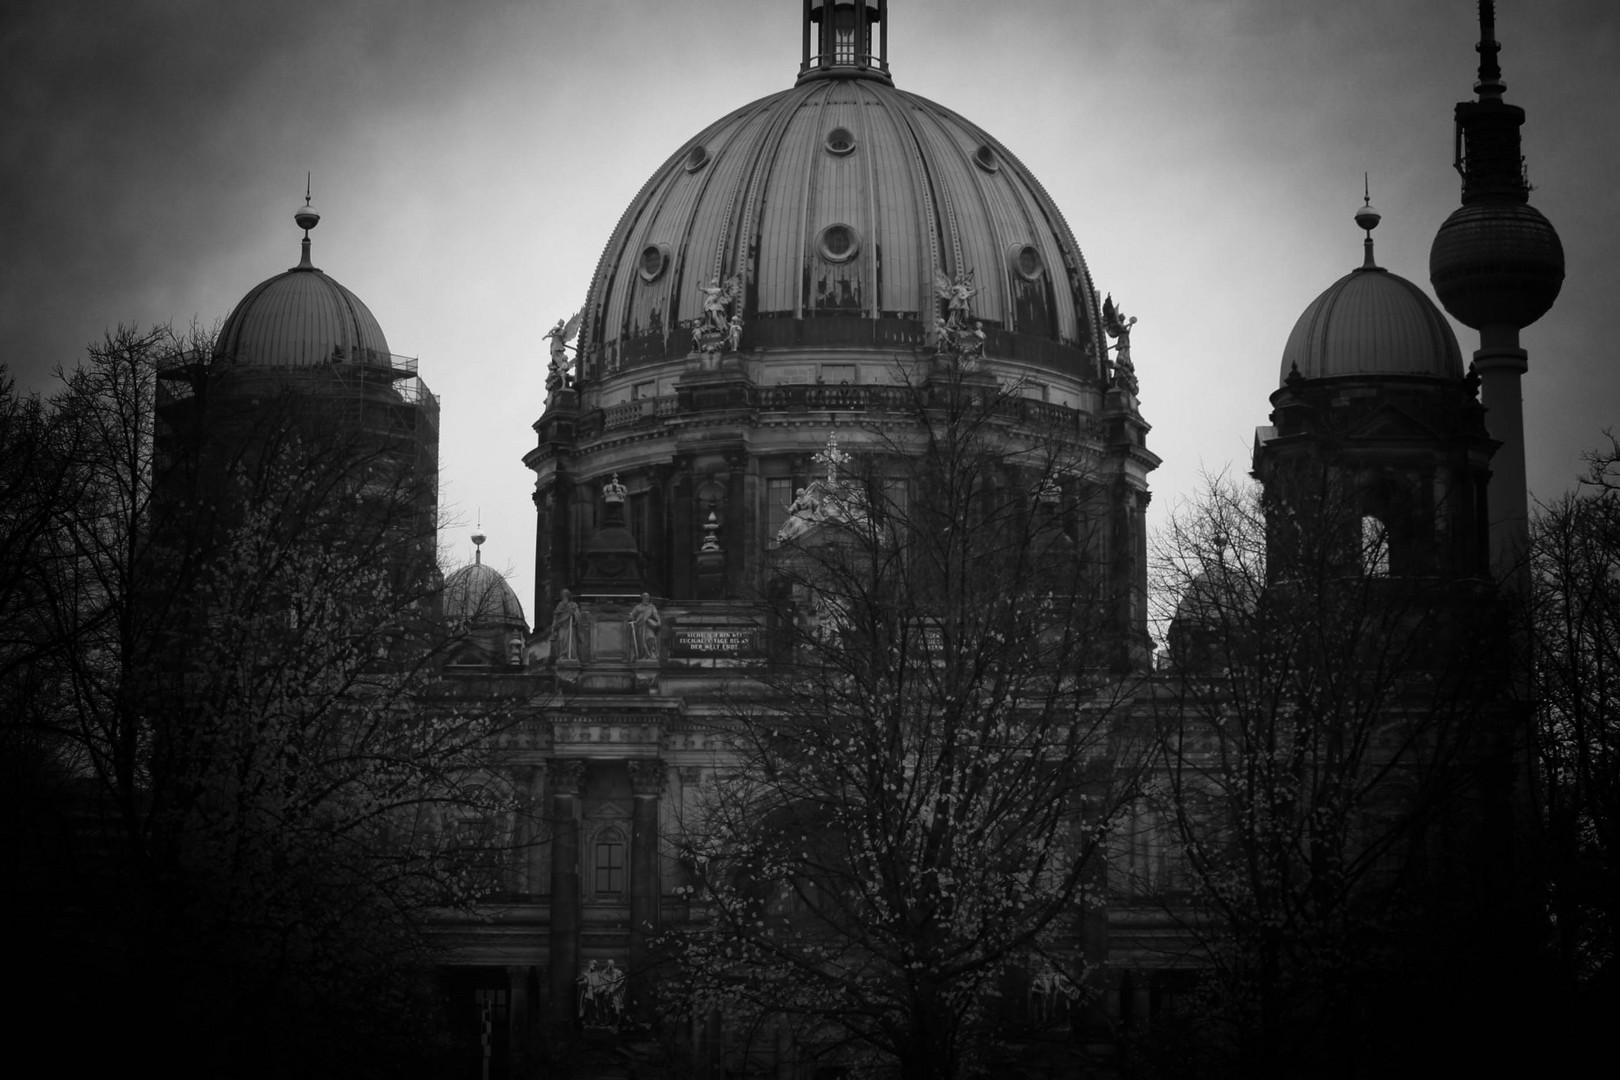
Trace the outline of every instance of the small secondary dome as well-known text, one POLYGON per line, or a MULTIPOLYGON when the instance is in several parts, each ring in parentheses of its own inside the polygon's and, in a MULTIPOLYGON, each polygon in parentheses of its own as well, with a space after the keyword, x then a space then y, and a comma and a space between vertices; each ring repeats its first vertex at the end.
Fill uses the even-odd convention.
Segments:
POLYGON ((377 320, 359 297, 311 264, 308 232, 320 217, 308 206, 299 208, 294 220, 305 230, 300 265, 255 286, 241 300, 224 323, 214 347, 215 360, 234 364, 285 367, 309 367, 334 361, 386 366, 392 362, 389 346, 377 320))
POLYGON ((526 630, 527 626, 520 602, 503 575, 488 565, 477 562, 452 572, 445 580, 443 607, 446 618, 453 622, 461 622, 474 629, 497 627, 526 630))
POLYGON ((1377 212, 1366 206, 1357 211, 1357 224, 1369 231, 1365 263, 1330 286, 1304 310, 1289 335, 1282 356, 1279 382, 1284 384, 1295 370, 1304 378, 1400 375, 1461 379, 1464 371, 1460 348, 1451 327, 1435 303, 1414 283, 1373 264, 1370 230, 1377 224, 1377 212))

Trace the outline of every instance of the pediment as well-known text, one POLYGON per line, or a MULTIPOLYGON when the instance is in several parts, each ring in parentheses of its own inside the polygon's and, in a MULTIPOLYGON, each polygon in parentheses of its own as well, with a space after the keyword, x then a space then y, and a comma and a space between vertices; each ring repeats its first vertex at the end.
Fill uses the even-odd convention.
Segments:
POLYGON ((1438 433, 1428 425, 1423 423, 1397 407, 1386 404, 1364 416, 1358 418, 1341 432, 1341 437, 1347 440, 1432 440, 1438 437, 1438 433))

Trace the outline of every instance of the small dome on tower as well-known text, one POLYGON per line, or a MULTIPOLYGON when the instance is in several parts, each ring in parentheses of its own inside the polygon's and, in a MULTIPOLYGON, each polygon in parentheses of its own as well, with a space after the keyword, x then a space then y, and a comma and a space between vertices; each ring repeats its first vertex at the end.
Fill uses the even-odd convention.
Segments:
POLYGON ((1374 264, 1370 234, 1380 217, 1369 204, 1357 210, 1356 223, 1368 232, 1365 264, 1338 280, 1307 306, 1290 333, 1282 357, 1279 382, 1284 384, 1295 370, 1307 379, 1351 376, 1404 375, 1459 379, 1465 374, 1457 338, 1440 310, 1417 285, 1374 264))
POLYGON ((226 320, 214 345, 215 360, 231 364, 282 367, 309 367, 334 361, 387 366, 392 355, 380 325, 365 304, 354 294, 310 263, 308 230, 319 221, 319 214, 307 206, 298 208, 294 221, 305 230, 300 265, 258 284, 244 296, 226 320))
POLYGON ((446 618, 453 623, 461 622, 471 629, 505 628, 526 631, 527 627, 520 601, 502 574, 491 567, 480 562, 457 569, 445 579, 443 608, 446 618))

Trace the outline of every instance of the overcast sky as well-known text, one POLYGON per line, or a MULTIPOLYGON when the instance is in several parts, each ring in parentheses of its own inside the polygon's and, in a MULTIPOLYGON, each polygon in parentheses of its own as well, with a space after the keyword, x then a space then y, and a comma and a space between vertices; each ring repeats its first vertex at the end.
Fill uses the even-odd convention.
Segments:
MULTIPOLYGON (((27 388, 49 389, 49 373, 115 324, 214 324, 256 283, 296 264, 305 172, 315 175, 314 261, 372 308, 395 352, 420 357, 422 375, 443 400, 442 485, 450 557, 469 562, 474 518, 482 513, 486 561, 509 571, 527 610, 532 596, 532 475, 520 464, 543 404, 544 330, 582 305, 589 277, 617 218, 655 168, 687 138, 734 107, 790 86, 798 69, 800 0, 320 0, 9 1, 0 17, 0 198, 13 236, 0 272, 0 357, 27 388)), ((1371 173, 1379 263, 1428 289, 1427 249, 1460 192, 1452 164, 1452 104, 1472 96, 1478 16, 1472 0, 891 0, 889 50, 895 85, 948 106, 995 133, 1040 178, 1071 224, 1097 284, 1140 320, 1131 340, 1153 447, 1166 462, 1153 478, 1155 521, 1197 487, 1200 472, 1246 471, 1254 426, 1265 423, 1286 336, 1308 302, 1361 261, 1361 235, 1351 220, 1371 173)), ((1501 0, 1496 17, 1508 100, 1528 110, 1524 141, 1535 205, 1557 226, 1567 253, 1567 282, 1553 311, 1523 334, 1529 478, 1534 495, 1548 499, 1574 483, 1581 453, 1620 420, 1620 39, 1620 5, 1610 0, 1501 0)), ((1466 359, 1478 336, 1456 326, 1466 359)))

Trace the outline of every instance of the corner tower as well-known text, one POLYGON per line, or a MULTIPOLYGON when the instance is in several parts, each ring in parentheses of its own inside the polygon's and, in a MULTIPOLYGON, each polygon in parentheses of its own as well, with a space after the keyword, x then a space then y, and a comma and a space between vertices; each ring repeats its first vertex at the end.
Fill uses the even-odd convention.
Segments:
POLYGON ((321 481, 308 485, 335 507, 338 489, 350 493, 343 543, 366 543, 382 554, 400 589, 428 595, 437 591, 436 532, 439 402, 418 377, 416 358, 393 355, 377 319, 359 297, 312 264, 310 231, 321 221, 307 196, 293 218, 303 232, 299 264, 250 288, 227 317, 208 354, 158 373, 156 447, 167 491, 197 507, 213 507, 220 521, 211 523, 200 510, 190 527, 204 531, 231 525, 257 497, 242 475, 259 475, 258 484, 298 463, 321 481))
MULTIPOLYGON (((1334 283, 1304 310, 1289 335, 1282 357, 1279 389, 1271 395, 1271 425, 1256 431, 1253 474, 1265 485, 1271 547, 1287 542, 1288 531, 1348 571, 1408 580, 1481 580, 1487 571, 1484 507, 1492 451, 1474 381, 1464 375, 1458 342, 1440 311, 1418 286, 1376 264, 1371 233, 1381 217, 1369 204, 1357 211, 1356 223, 1366 231, 1363 264, 1334 283)), ((1284 556, 1269 560, 1278 567, 1289 564, 1284 556)))

